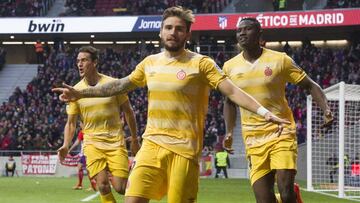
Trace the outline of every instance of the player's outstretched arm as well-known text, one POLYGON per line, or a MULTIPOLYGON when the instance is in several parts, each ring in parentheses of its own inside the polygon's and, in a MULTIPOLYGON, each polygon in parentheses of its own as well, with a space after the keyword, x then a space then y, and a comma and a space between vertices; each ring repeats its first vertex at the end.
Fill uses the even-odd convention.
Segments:
POLYGON ((220 83, 218 87, 219 90, 227 97, 232 101, 239 106, 248 110, 254 113, 256 113, 264 117, 265 119, 266 120, 274 123, 279 124, 279 128, 281 131, 282 127, 282 124, 290 124, 290 122, 284 119, 279 118, 275 115, 262 106, 262 105, 251 96, 239 88, 234 85, 229 79, 226 79, 220 83))
POLYGON ((68 153, 69 153, 76 147, 80 144, 80 142, 77 138, 76 140, 70 148, 69 147, 68 153))
POLYGON ((226 97, 224 102, 224 106, 223 111, 226 128, 226 135, 223 142, 223 146, 226 151, 231 154, 233 154, 234 149, 232 148, 233 138, 233 130, 235 126, 237 110, 235 104, 226 97))
POLYGON ((126 78, 119 79, 106 83, 106 84, 94 87, 90 87, 82 90, 77 90, 72 87, 64 83, 62 88, 53 88, 52 91, 60 93, 59 97, 61 101, 67 102, 71 101, 75 101, 82 98, 95 97, 106 97, 118 94, 124 93, 136 88, 136 86, 132 83, 131 82, 128 77, 124 77, 126 78))
POLYGON ((121 107, 122 112, 124 112, 126 121, 128 126, 129 126, 130 132, 130 149, 133 156, 135 156, 139 150, 140 149, 140 145, 139 140, 137 136, 136 118, 132 108, 129 101, 127 99, 127 101, 122 104, 121 103, 120 109, 121 107))
POLYGON ((69 147, 70 143, 71 142, 75 132, 76 125, 77 119, 77 115, 68 115, 68 117, 64 130, 64 139, 63 144, 57 151, 60 162, 63 162, 65 158, 69 151, 69 147))
POLYGON ((321 87, 310 78, 311 77, 306 76, 305 78, 298 83, 298 85, 307 90, 308 90, 313 98, 323 111, 324 113, 324 122, 321 127, 327 127, 331 125, 334 119, 333 117, 332 110, 331 112, 329 105, 328 107, 327 99, 321 87))

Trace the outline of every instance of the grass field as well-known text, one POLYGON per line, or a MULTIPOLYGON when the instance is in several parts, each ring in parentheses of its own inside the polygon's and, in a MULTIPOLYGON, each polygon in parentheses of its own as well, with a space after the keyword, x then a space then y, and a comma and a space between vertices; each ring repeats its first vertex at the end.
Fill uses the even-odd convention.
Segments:
MULTIPOLYGON (((0 177, 0 203, 70 203, 81 202, 86 198, 91 198, 90 196, 96 193, 83 190, 76 191, 71 189, 76 182, 76 178, 45 178, 23 177, 16 177, 12 178, 6 177, 0 177)), ((198 198, 198 203, 254 203, 255 200, 249 184, 248 180, 236 179, 201 179, 200 184, 200 188, 198 198)), ((338 199, 333 197, 325 196, 320 194, 308 192, 302 190, 302 196, 305 203, 349 203, 354 201, 338 199)), ((123 202, 123 197, 117 194, 115 196, 118 202, 123 202)), ((99 198, 98 196, 88 201, 91 202, 99 202, 99 198)), ((84 186, 86 189, 89 185, 88 180, 84 178, 84 186)), ((161 201, 151 201, 165 203, 166 201, 166 197, 161 201)), ((304 186, 304 183, 299 183, 303 186, 304 186)))

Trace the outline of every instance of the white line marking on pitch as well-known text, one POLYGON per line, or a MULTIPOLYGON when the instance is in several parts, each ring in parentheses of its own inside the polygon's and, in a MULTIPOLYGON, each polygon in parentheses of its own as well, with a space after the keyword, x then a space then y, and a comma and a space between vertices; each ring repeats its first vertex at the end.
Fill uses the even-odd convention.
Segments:
MULTIPOLYGON (((309 191, 305 188, 302 188, 300 187, 301 190, 309 192, 323 194, 321 195, 333 197, 340 199, 336 194, 332 194, 324 192, 318 191, 309 191)), ((353 201, 360 202, 360 199, 350 198, 345 198, 347 197, 343 198, 344 199, 345 199, 353 201)))
POLYGON ((98 197, 100 193, 98 192, 100 191, 96 192, 96 193, 89 196, 81 200, 83 202, 87 202, 97 197, 97 195, 98 197))

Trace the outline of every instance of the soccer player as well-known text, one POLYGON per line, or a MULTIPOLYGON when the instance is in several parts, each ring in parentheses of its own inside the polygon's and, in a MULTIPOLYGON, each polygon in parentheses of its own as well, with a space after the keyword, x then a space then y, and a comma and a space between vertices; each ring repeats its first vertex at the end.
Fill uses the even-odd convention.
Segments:
POLYGON ((167 193, 168 203, 183 203, 196 202, 198 189, 199 171, 199 158, 202 150, 204 123, 208 105, 208 99, 209 87, 220 91, 237 104, 250 111, 256 113, 268 121, 277 123, 279 127, 289 122, 279 118, 261 106, 258 102, 231 83, 211 58, 184 49, 186 42, 191 36, 190 26, 194 21, 193 11, 178 7, 172 7, 164 10, 160 34, 161 41, 165 48, 163 52, 146 57, 129 76, 100 86, 79 90, 65 84, 63 88, 54 88, 53 90, 61 93, 60 97, 61 101, 74 101, 85 97, 106 96, 125 92, 138 87, 148 86, 148 117, 146 129, 143 135, 143 142, 140 150, 135 158, 132 170, 130 174, 125 196, 125 203, 147 203, 151 199, 159 200, 167 193))
MULTIPOLYGON (((86 157, 83 152, 83 143, 84 135, 82 131, 82 130, 80 130, 78 133, 77 139, 69 149, 68 153, 70 153, 73 149, 79 145, 80 145, 80 153, 78 154, 80 158, 77 166, 78 170, 78 183, 72 188, 75 190, 81 190, 82 188, 82 184, 84 169, 86 170, 86 157)), ((96 183, 95 179, 91 179, 90 176, 91 175, 87 172, 90 182, 91 186, 90 191, 92 188, 95 192, 96 190, 96 183)), ((81 121, 80 123, 80 127, 83 129, 83 125, 81 121)))
MULTIPOLYGON (((112 194, 107 172, 109 171, 112 175, 112 186, 119 194, 124 194, 129 173, 128 166, 128 158, 124 138, 123 125, 120 117, 121 112, 124 112, 126 121, 129 126, 132 139, 131 145, 133 153, 137 152, 139 145, 136 134, 136 122, 134 114, 126 94, 117 94, 119 95, 102 98, 84 98, 77 101, 69 102, 66 108, 68 116, 64 131, 64 142, 62 147, 58 149, 60 161, 63 161, 69 150, 69 145, 73 137, 79 115, 83 123, 84 143, 83 147, 86 158, 87 169, 91 178, 95 178, 98 189, 100 193, 101 202, 105 203, 110 202, 116 202, 112 194)), ((86 46, 79 49, 77 60, 78 70, 82 80, 74 86, 75 89, 80 90, 90 87, 105 84, 115 80, 115 79, 97 72, 97 67, 99 58, 98 54, 98 50, 90 46, 86 46)))
MULTIPOLYGON (((303 70, 299 68, 293 60, 284 53, 281 53, 260 47, 260 42, 262 31, 260 24, 256 19, 250 18, 245 18, 240 21, 236 32, 236 36, 239 44, 243 51, 239 54, 225 63, 223 70, 226 75, 239 87, 252 96, 277 116, 291 121, 291 124, 285 125, 283 129, 279 130, 277 125, 268 122, 264 118, 241 107, 241 115, 242 133, 250 166, 250 179, 257 202, 270 203, 276 202, 274 191, 275 174, 281 199, 277 202, 292 203, 297 202, 294 190, 294 181, 296 173, 297 147, 296 128, 293 116, 285 97, 285 91, 286 83, 291 83, 296 84, 309 91, 314 99, 324 112, 325 126, 330 125, 333 119, 332 113, 327 103, 327 100, 322 90, 314 81, 309 78, 303 70)), ((224 106, 224 116, 226 124, 227 132, 225 139, 225 147, 231 151, 231 143, 236 117, 236 107, 227 99, 224 106)))

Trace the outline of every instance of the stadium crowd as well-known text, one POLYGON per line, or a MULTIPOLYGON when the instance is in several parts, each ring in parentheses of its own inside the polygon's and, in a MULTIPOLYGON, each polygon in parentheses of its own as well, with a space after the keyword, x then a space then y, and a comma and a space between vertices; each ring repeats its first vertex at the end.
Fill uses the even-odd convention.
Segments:
POLYGON ((343 8, 355 8, 360 7, 360 0, 328 0, 327 2, 326 9, 343 8))
POLYGON ((66 0, 65 5, 65 12, 59 15, 66 16, 92 16, 96 14, 96 8, 95 10, 96 0, 66 0))
MULTIPOLYGON (((219 13, 232 1, 230 0, 187 0, 180 1, 178 0, 155 0, 157 1, 149 0, 140 0, 133 4, 129 3, 125 3, 127 12, 124 12, 124 14, 147 15, 161 14, 165 9, 172 6, 179 5, 191 9, 195 13, 219 13)), ((124 1, 127 2, 131 2, 128 0, 124 1)))
MULTIPOLYGON (((194 13, 221 13, 231 2, 231 0, 185 0, 181 1, 177 0, 138 0, 134 1, 124 0, 105 0, 101 1, 97 0, 66 0, 64 5, 65 9, 65 12, 61 13, 60 16, 94 16, 129 15, 159 15, 167 8, 176 5, 181 5, 194 11, 194 13)), ((55 1, 56 0, 8 0, 4 1, 0 1, 0 17, 13 17, 36 16, 45 16, 55 1)), ((328 0, 325 9, 343 8, 351 8, 360 7, 360 0, 328 0)), ((274 10, 286 10, 286 0, 274 0, 274 10), (279 9, 279 5, 283 5, 283 8, 279 9)))
MULTIPOLYGON (((68 47, 59 49, 47 45, 44 53, 45 59, 44 63, 38 67, 38 74, 23 91, 17 88, 9 99, 0 106, 0 150, 54 150, 61 146, 62 142, 63 127, 66 121, 64 105, 58 100, 58 96, 50 91, 51 87, 58 85, 63 81, 73 85, 79 80, 78 72, 74 65, 77 49, 68 47)), ((324 88, 328 87, 341 81, 352 84, 360 84, 360 44, 355 43, 348 48, 340 49, 318 48, 308 42, 304 41, 302 47, 296 48, 285 46, 285 51, 319 84, 324 88)), ((158 52, 159 50, 150 45, 141 44, 137 46, 131 46, 120 49, 107 48, 101 51, 99 72, 119 78, 128 75, 140 60, 149 54, 158 52)), ((222 114, 223 103, 222 95, 216 91, 211 91, 205 130, 204 145, 210 149, 215 146, 218 140, 225 135, 225 127, 222 114)), ((297 125, 299 143, 305 142, 306 136, 306 93, 296 86, 290 85, 287 97, 292 108, 297 125)), ((128 94, 135 112, 138 125, 138 135, 141 135, 145 128, 147 115, 147 93, 146 89, 138 89, 128 94)), ((212 56, 221 65, 232 56, 221 52, 212 56)))
POLYGON ((103 1, 89 0, 66 0, 65 7, 66 11, 60 15, 71 16, 85 16, 102 15, 100 16, 109 15, 160 15, 167 8, 176 5, 180 5, 192 9, 196 13, 219 13, 229 4, 231 0, 185 0, 181 1, 177 0, 139 0, 135 1, 123 0, 107 0, 103 1))
POLYGON ((3 0, 5 1, 0 1, 0 16, 3 17, 15 17, 34 16, 45 16, 54 2, 56 0, 3 0))
MULTIPOLYGON (((177 0, 139 0, 135 1, 123 0, 106 0, 102 1, 90 0, 66 0, 65 7, 66 11, 60 15, 69 16, 93 16, 130 15, 159 15, 167 8, 176 5, 180 5, 191 9, 195 13, 221 13, 231 2, 231 0, 185 0, 181 1, 177 0)), ((328 0, 325 9, 342 8, 351 8, 360 7, 360 0, 328 0)), ((273 0, 274 11, 282 10, 287 10, 286 6, 287 2, 286 0, 273 0)))

